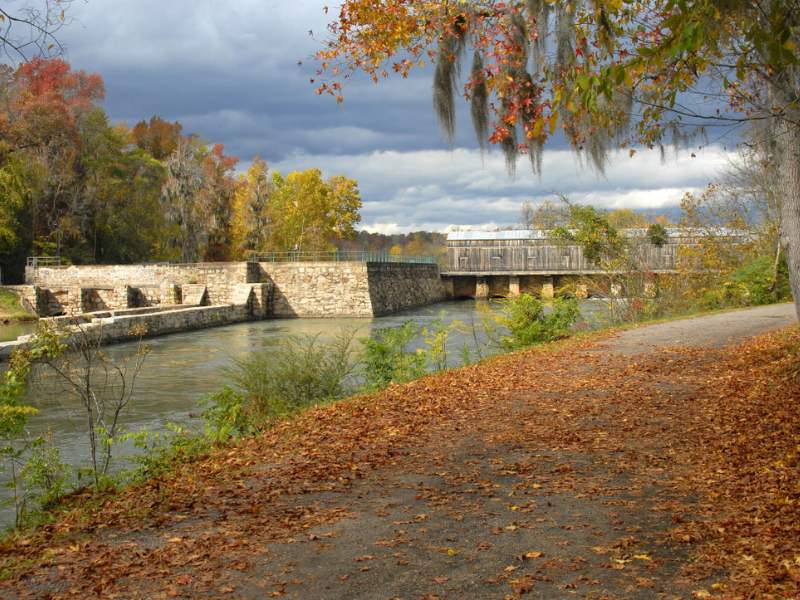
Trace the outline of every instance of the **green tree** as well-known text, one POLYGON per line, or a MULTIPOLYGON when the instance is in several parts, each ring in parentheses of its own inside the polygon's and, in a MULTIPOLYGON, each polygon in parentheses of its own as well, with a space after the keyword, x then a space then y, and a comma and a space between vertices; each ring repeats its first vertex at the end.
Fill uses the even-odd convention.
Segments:
POLYGON ((109 263, 143 261, 152 257, 158 244, 158 238, 166 232, 159 202, 160 191, 164 178, 164 167, 143 150, 129 147, 126 132, 111 126, 105 113, 98 108, 88 115, 81 127, 82 151, 80 157, 80 167, 82 175, 81 195, 85 203, 81 220, 84 251, 81 262, 109 263))

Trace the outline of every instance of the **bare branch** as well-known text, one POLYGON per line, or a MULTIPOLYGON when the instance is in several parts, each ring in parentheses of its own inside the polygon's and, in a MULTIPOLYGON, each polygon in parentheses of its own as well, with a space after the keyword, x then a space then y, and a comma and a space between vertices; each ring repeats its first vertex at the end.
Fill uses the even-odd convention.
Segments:
POLYGON ((0 9, 0 53, 10 62, 14 63, 27 61, 36 56, 51 57, 64 53, 64 48, 58 37, 61 28, 68 23, 67 12, 74 0, 24 0, 20 2, 9 0, 0 9))

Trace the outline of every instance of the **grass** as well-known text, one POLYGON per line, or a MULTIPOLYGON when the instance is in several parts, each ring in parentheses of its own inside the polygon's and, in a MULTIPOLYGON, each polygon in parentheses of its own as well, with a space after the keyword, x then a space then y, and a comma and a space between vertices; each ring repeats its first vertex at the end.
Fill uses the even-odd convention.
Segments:
POLYGON ((21 321, 36 320, 36 316, 30 313, 23 308, 17 295, 12 292, 5 289, 0 289, 0 319, 7 319, 21 321))

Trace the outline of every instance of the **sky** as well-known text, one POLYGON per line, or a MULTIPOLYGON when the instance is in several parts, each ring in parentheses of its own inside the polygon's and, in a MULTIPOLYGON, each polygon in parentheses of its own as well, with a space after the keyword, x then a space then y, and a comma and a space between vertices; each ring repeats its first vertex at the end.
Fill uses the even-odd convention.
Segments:
POLYGON ((685 192, 698 192, 718 176, 735 154, 719 144, 667 153, 663 162, 659 152, 641 149, 631 158, 626 151, 612 154, 604 175, 580 163, 566 147, 557 143, 545 150, 541 177, 532 174, 523 156, 515 177, 509 176, 499 151, 480 154, 464 105, 460 109, 454 145, 447 144, 432 113, 431 69, 422 70, 407 80, 395 79, 376 85, 359 78, 345 86, 345 102, 339 106, 332 97, 315 94, 313 55, 327 36, 323 0, 114 0, 77 0, 70 9, 70 23, 60 34, 73 67, 102 74, 106 85, 105 107, 112 120, 133 124, 154 114, 183 123, 184 129, 212 142, 224 142, 227 153, 240 157, 242 169, 258 154, 280 172, 317 167, 327 176, 341 173, 358 181, 362 196, 362 229, 387 233, 427 230, 443 231, 455 227, 507 226, 518 223, 522 201, 537 203, 563 193, 572 200, 606 208, 673 210, 685 192))

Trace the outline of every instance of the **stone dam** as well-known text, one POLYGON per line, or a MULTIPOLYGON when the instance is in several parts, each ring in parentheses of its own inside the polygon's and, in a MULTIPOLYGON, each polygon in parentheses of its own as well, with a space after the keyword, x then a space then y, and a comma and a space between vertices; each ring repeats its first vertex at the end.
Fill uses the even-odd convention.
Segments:
MULTIPOLYGON (((216 263, 59 266, 27 266, 24 285, 4 287, 17 294, 25 309, 77 333, 79 329, 96 330, 105 342, 120 341, 139 334, 151 336, 259 319, 300 317, 313 318, 380 316, 444 300, 446 293, 437 265, 432 263, 348 261, 334 262, 250 262, 216 263)), ((15 341, 0 344, 0 358, 7 357, 13 349, 28 344, 29 338, 24 336, 15 341)))

